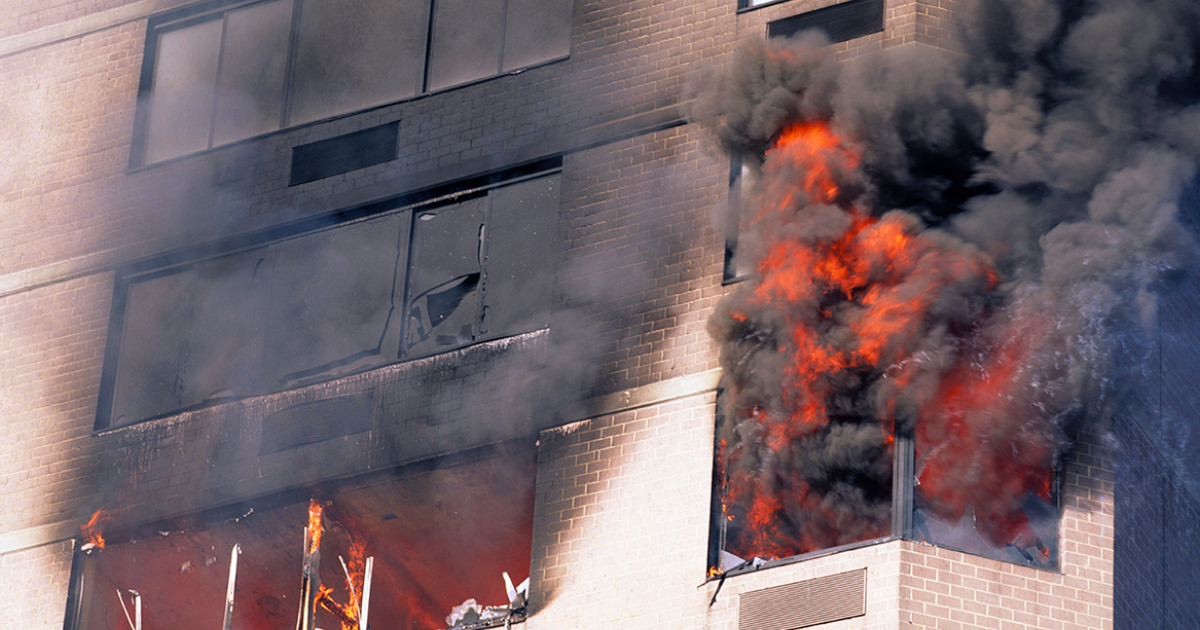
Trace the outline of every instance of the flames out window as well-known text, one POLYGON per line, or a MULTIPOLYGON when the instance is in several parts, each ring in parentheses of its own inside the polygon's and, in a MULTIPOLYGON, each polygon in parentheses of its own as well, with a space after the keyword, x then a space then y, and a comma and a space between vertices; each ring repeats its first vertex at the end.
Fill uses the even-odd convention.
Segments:
POLYGON ((106 546, 81 552, 75 571, 71 630, 129 629, 140 615, 141 628, 220 629, 225 619, 231 628, 286 628, 358 630, 363 611, 373 630, 432 630, 488 620, 495 626, 523 616, 530 565, 536 465, 533 444, 506 444, 442 461, 352 480, 316 494, 293 492, 158 524, 144 530, 102 532, 106 546), (318 543, 306 532, 311 521, 321 525, 318 543), (518 595, 511 598, 505 574, 518 595))
POLYGON ((236 141, 281 128, 351 112, 567 56, 570 42, 571 0, 472 0, 269 0, 265 2, 198 6, 151 21, 142 80, 137 163, 151 163, 236 141))
POLYGON ((371 217, 293 235, 208 260, 120 276, 98 422, 101 428, 126 424, 216 402, 282 390, 468 344, 545 327, 549 307, 553 234, 557 221, 558 175, 546 175, 469 189, 466 193, 384 212, 371 217))

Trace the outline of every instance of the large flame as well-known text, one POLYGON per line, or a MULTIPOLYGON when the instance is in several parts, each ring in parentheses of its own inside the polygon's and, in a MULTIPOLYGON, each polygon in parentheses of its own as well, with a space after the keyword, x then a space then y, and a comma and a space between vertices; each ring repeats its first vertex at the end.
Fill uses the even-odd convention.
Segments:
POLYGON ((762 242, 756 278, 727 302, 713 333, 725 342, 722 361, 727 374, 726 433, 719 449, 719 473, 725 480, 724 518, 734 525, 725 549, 739 556, 782 557, 888 534, 890 523, 890 484, 893 437, 898 420, 919 431, 920 500, 941 518, 958 519, 971 507, 987 540, 1000 546, 1021 535, 1032 536, 1016 504, 1026 492, 1048 493, 1051 440, 1029 437, 1046 429, 1043 423, 1020 416, 1018 405, 1004 405, 1013 386, 1012 371, 1021 369, 1029 347, 1038 343, 1037 326, 1023 324, 1011 340, 982 339, 978 319, 993 317, 987 302, 1000 280, 986 256, 925 229, 917 218, 897 211, 877 216, 861 204, 857 151, 825 122, 809 122, 785 128, 765 157, 755 216, 762 242), (1005 427, 981 435, 965 417, 981 414, 993 415, 1005 427), (933 335, 958 354, 935 356, 923 343, 933 335), (946 312, 945 303, 974 303, 976 308, 946 312), (1023 448, 1026 436, 1043 447, 1023 448), (964 491, 963 474, 972 478, 964 491), (1020 447, 1021 455, 1005 456, 1020 447))

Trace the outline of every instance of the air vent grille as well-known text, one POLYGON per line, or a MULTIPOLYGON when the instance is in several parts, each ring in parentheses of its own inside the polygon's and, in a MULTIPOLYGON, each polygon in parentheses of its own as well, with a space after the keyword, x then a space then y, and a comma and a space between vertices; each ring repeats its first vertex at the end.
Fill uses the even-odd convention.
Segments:
POLYGON ((740 597, 738 629, 743 630, 793 630, 864 615, 866 570, 862 569, 785 585, 743 593, 740 597))

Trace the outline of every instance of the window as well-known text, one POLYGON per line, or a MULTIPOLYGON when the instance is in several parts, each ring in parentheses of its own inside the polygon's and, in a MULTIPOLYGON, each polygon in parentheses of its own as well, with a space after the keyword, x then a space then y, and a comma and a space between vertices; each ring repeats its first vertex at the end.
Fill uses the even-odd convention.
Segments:
POLYGON ((258 244, 211 259, 119 275, 98 422, 100 428, 123 425, 221 401, 278 391, 472 343, 545 327, 550 295, 553 232, 557 224, 557 173, 468 186, 432 199, 353 220, 283 236, 263 235, 258 244))
POLYGON ((262 2, 189 9, 150 21, 142 80, 138 127, 142 136, 135 144, 134 163, 153 163, 286 127, 347 113, 563 57, 569 53, 572 0, 269 0, 262 2))
POLYGON ((134 530, 104 532, 106 547, 78 554, 73 578, 69 630, 130 628, 127 617, 140 616, 143 628, 202 629, 219 628, 226 613, 231 628, 357 628, 363 607, 370 626, 379 630, 435 629, 450 626, 446 617, 470 598, 478 601, 478 612, 491 612, 490 623, 478 623, 477 628, 524 619, 524 596, 510 599, 504 578, 506 573, 515 588, 528 578, 530 567, 537 454, 532 444, 508 443, 327 485, 313 493, 290 492, 134 530), (313 511, 322 528, 316 555, 305 554, 305 528, 313 511), (298 600, 307 600, 311 613, 304 615, 298 600))

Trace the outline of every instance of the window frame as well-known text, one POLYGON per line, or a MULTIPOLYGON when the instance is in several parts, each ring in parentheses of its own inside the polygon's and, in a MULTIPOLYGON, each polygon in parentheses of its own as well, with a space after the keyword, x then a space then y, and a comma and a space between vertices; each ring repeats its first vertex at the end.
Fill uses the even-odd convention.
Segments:
MULTIPOLYGON (((172 252, 135 262, 116 270, 94 428, 95 432, 119 429, 192 410, 341 378, 347 374, 320 374, 303 382, 290 383, 278 390, 256 391, 247 395, 207 399, 197 405, 181 407, 116 424, 114 414, 117 407, 117 382, 121 367, 121 350, 131 286, 141 282, 179 273, 212 261, 276 245, 292 239, 313 235, 392 215, 409 215, 400 219, 409 226, 397 282, 402 283, 397 292, 399 346, 395 360, 384 360, 381 365, 401 363, 462 348, 477 343, 522 333, 482 330, 479 337, 469 342, 429 351, 412 352, 403 345, 407 330, 411 297, 409 283, 413 267, 412 253, 417 231, 413 224, 420 213, 457 204, 467 199, 491 196, 495 191, 529 182, 562 176, 562 156, 555 156, 471 178, 435 186, 364 205, 243 236, 172 252)), ((553 233, 543 237, 549 242, 555 241, 553 233)), ((362 368, 369 370, 380 366, 362 368)))
MULTIPOLYGON (((263 5, 281 0, 214 0, 153 16, 147 22, 143 46, 143 59, 139 77, 129 170, 168 162, 221 147, 233 145, 271 134, 335 119, 413 99, 450 90, 567 59, 571 55, 573 19, 569 19, 565 34, 566 54, 547 57, 530 64, 505 70, 504 65, 507 19, 500 25, 497 36, 501 44, 495 73, 430 89, 435 34, 434 29, 440 0, 419 0, 427 5, 424 43, 420 85, 415 94, 302 122, 293 122, 296 75, 300 43, 301 20, 306 0, 293 0, 280 105, 280 122, 277 128, 221 144, 215 143, 213 130, 218 111, 210 114, 207 146, 203 149, 175 154, 152 161, 147 161, 147 149, 150 139, 151 102, 154 92, 154 73, 160 62, 160 34, 181 30, 214 20, 225 20, 230 13, 258 5, 263 5)), ((500 0, 502 12, 507 15, 510 0, 500 0)), ((219 47, 224 47, 226 29, 223 25, 219 47)), ((569 15, 573 15, 574 0, 560 0, 570 5, 569 15)), ((212 88, 213 102, 218 100, 217 85, 212 88)))

